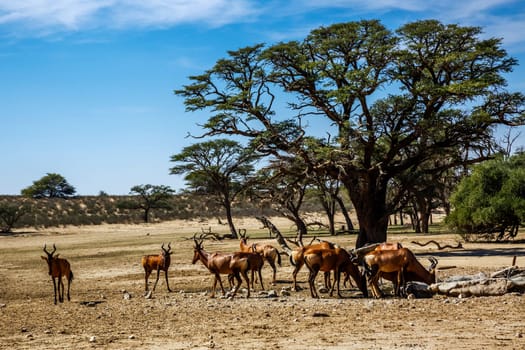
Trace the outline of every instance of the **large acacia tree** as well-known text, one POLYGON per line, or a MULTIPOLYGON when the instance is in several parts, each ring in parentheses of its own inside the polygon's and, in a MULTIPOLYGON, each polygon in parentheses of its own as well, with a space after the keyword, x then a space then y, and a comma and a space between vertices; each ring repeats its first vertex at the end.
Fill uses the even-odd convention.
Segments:
POLYGON ((360 231, 356 246, 386 240, 388 216, 395 211, 398 202, 416 179, 409 175, 425 162, 426 172, 438 171, 464 163, 475 163, 489 158, 496 147, 494 129, 498 124, 519 125, 524 123, 523 109, 525 98, 521 93, 508 92, 503 74, 511 72, 516 60, 508 56, 497 38, 481 39, 481 28, 446 25, 434 20, 407 23, 393 33, 376 20, 357 21, 316 28, 302 41, 283 42, 267 47, 261 44, 229 52, 227 58, 218 60, 215 66, 200 75, 190 77, 191 83, 174 92, 184 98, 187 111, 205 110, 211 114, 202 136, 219 135, 241 135, 247 137, 260 152, 278 157, 283 155, 301 157, 311 172, 323 173, 341 181, 346 188, 357 214, 360 231), (387 190, 393 178, 403 178, 396 188, 397 193, 387 202, 387 190), (448 160, 435 169, 427 168, 427 161, 436 157, 448 160), (317 133, 322 122, 325 126, 326 138, 317 133), (306 141, 312 143, 311 135, 315 137, 315 147, 304 147, 306 141), (288 102, 289 109, 277 108, 288 102), (314 121, 316 128, 307 128, 314 121))

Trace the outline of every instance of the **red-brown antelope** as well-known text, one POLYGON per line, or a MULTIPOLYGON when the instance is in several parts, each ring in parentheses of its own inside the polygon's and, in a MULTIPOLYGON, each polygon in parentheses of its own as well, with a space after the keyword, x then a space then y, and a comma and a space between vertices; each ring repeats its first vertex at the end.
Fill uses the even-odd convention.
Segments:
POLYGON ((359 273, 357 267, 352 263, 350 255, 344 248, 322 249, 306 248, 303 254, 304 263, 310 271, 309 278, 310 291, 313 298, 319 298, 315 285, 315 279, 319 271, 327 272, 334 271, 335 273, 335 280, 330 289, 330 296, 333 295, 334 288, 337 284, 337 293, 339 297, 342 297, 340 293, 340 273, 344 271, 350 272, 358 284, 366 294, 366 284, 363 289, 363 279, 359 277, 359 273), (358 276, 354 276, 356 270, 358 276), (354 266, 354 270, 349 266, 354 266))
POLYGON ((247 297, 250 298, 250 281, 247 273, 250 269, 250 265, 248 255, 254 253, 243 253, 239 252, 235 253, 210 253, 205 251, 202 246, 203 240, 202 238, 197 239, 194 235, 194 255, 192 261, 194 265, 199 259, 207 269, 215 276, 212 288, 212 293, 210 297, 214 298, 217 282, 219 282, 223 295, 226 295, 220 276, 222 274, 232 275, 237 279, 237 284, 232 293, 234 297, 242 282, 240 275, 242 275, 246 282, 248 287, 248 292, 247 297))
POLYGON ((239 233, 240 237, 240 251, 245 252, 253 252, 257 253, 263 257, 268 263, 271 267, 273 271, 273 275, 272 284, 276 284, 276 269, 275 262, 277 259, 277 263, 281 268, 281 257, 277 249, 271 245, 268 244, 256 243, 249 245, 247 242, 248 238, 245 233, 239 233))
POLYGON ((152 271, 156 270, 157 273, 156 280, 153 287, 154 292, 159 279, 160 271, 164 271, 165 275, 166 285, 169 292, 173 291, 169 288, 168 275, 168 269, 170 265, 171 259, 171 247, 169 242, 168 245, 168 249, 164 248, 164 242, 161 247, 161 253, 157 255, 147 255, 143 256, 141 260, 145 273, 145 291, 148 291, 148 279, 152 271))
MULTIPOLYGON (((256 271, 258 274, 259 280, 261 284, 261 290, 265 290, 262 277, 262 268, 264 264, 264 260, 261 255, 253 252, 238 252, 240 257, 241 256, 248 258, 249 268, 251 271, 251 286, 255 291, 255 286, 256 282, 255 273, 256 271)), ((228 274, 228 280, 231 288, 233 285, 233 281, 235 276, 232 274, 228 274)))
POLYGON ((73 278, 73 273, 71 270, 69 262, 65 259, 61 258, 58 258, 59 254, 52 256, 56 251, 56 247, 53 243, 53 252, 48 252, 45 244, 42 250, 46 253, 46 257, 42 256, 40 257, 47 262, 49 270, 49 274, 52 278, 54 289, 54 304, 57 304, 57 293, 61 304, 64 300, 64 284, 62 280, 62 275, 68 280, 67 298, 70 302, 70 285, 73 278))
MULTIPOLYGON (((298 243, 299 247, 293 250, 290 256, 290 262, 294 269, 292 273, 293 285, 293 289, 298 292, 297 281, 297 275, 300 270, 304 264, 304 252, 308 249, 332 249, 335 247, 334 244, 326 241, 320 241, 320 243, 314 244, 309 244, 305 246, 300 246, 300 242, 298 243)), ((325 277, 325 284, 327 284, 326 281, 326 274, 325 277)))
POLYGON ((435 272, 435 268, 438 262, 435 258, 429 258, 432 264, 428 271, 425 269, 410 250, 406 248, 391 250, 375 250, 365 255, 364 262, 371 273, 369 281, 373 294, 377 299, 383 295, 378 286, 378 279, 381 277, 394 282, 395 295, 401 295, 407 281, 417 281, 429 284, 435 283, 436 279, 435 272))

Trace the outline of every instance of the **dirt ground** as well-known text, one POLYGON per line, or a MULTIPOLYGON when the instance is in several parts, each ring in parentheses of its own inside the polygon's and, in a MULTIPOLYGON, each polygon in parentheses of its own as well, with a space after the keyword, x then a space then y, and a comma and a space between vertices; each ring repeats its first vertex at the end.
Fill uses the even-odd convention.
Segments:
MULTIPOLYGON (((276 298, 261 292, 258 284, 250 299, 240 296, 230 299, 222 298, 220 291, 214 299, 208 298, 213 278, 200 262, 191 265, 193 252, 191 236, 202 229, 226 232, 225 226, 196 221, 140 225, 114 225, 49 229, 0 237, 0 349, 321 349, 525 349, 525 296, 517 293, 496 297, 454 298, 437 295, 430 299, 364 298, 355 287, 343 288, 343 299, 332 298, 322 293, 320 299, 311 299, 307 283, 307 269, 303 268, 298 277, 302 291, 290 291, 292 266, 283 255, 283 266, 278 269, 278 283, 270 286, 271 268, 265 264, 263 274, 266 290, 276 290, 276 298), (61 257, 68 258, 75 276, 71 289, 71 300, 55 306, 53 302, 53 289, 46 264, 41 258, 44 243, 49 245, 56 244, 61 257), (144 274, 140 261, 142 255, 159 253, 162 242, 170 242, 174 252, 169 273, 171 293, 167 291, 163 274, 151 299, 144 298, 144 274)), ((410 242, 434 239, 442 244, 455 244, 458 237, 446 234, 422 236, 397 234, 388 236, 390 241, 398 241, 415 252, 424 265, 429 265, 424 256, 434 255, 445 269, 438 272, 438 280, 453 275, 488 273, 510 266, 513 257, 517 255, 517 265, 525 266, 525 244, 485 244, 463 243, 464 250, 439 250, 433 245, 420 247, 410 242)), ((260 226, 258 222, 246 219, 237 222, 237 227, 246 228, 251 241, 277 245, 260 226)), ((204 250, 230 252, 238 249, 238 241, 206 241, 204 250)), ((344 235, 331 239, 348 248, 354 247, 355 236, 344 235)), ((277 227, 284 231, 290 227, 289 222, 274 220, 277 227)), ((154 281, 154 273, 150 279, 150 287, 154 281)), ((524 241, 523 232, 518 238, 524 241)))

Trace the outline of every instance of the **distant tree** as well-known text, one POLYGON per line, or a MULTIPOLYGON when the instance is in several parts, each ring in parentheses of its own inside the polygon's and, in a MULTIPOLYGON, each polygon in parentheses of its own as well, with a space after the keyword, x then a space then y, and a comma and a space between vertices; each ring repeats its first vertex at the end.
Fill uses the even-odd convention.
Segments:
POLYGON ((5 233, 12 232, 12 229, 22 216, 29 212, 28 208, 22 205, 14 205, 10 204, 0 203, 0 232, 5 233))
POLYGON ((502 157, 498 159, 489 161, 475 167, 471 175, 463 179, 452 196, 451 201, 453 209, 446 219, 446 223, 467 239, 471 237, 484 237, 497 240, 516 237, 519 228, 525 220, 525 153, 521 153, 506 160, 502 157))
POLYGON ((247 184, 246 180, 253 171, 253 164, 259 157, 249 148, 244 147, 236 141, 225 139, 219 139, 195 144, 184 148, 179 154, 172 155, 171 159, 176 165, 170 169, 170 174, 186 174, 185 179, 189 187, 196 193, 207 194, 215 198, 224 208, 231 234, 234 238, 238 238, 232 217, 232 203, 238 195, 244 191, 247 184))
POLYGON ((172 197, 175 191, 168 186, 147 184, 145 185, 141 185, 133 186, 130 191, 131 195, 137 196, 137 200, 126 201, 122 201, 117 205, 121 208, 132 209, 139 209, 143 210, 143 219, 146 224, 150 221, 150 213, 152 209, 170 209, 171 207, 169 201, 172 197))
POLYGON ((21 193, 24 196, 34 198, 66 198, 71 196, 75 194, 76 192, 75 188, 67 182, 67 180, 61 175, 54 173, 46 173, 48 174, 36 181, 34 181, 32 185, 22 190, 21 193))

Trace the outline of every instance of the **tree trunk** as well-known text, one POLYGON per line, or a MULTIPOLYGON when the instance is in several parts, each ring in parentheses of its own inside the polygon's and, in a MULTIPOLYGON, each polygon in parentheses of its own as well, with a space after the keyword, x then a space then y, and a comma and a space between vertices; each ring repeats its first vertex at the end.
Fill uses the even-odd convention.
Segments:
POLYGON ((366 179, 360 179, 359 183, 351 182, 345 184, 357 214, 359 225, 359 232, 355 248, 359 248, 367 244, 374 243, 381 243, 386 241, 387 236, 388 218, 389 214, 386 207, 386 185, 377 184, 378 180, 371 175, 366 179))
POLYGON ((223 204, 225 208, 226 216, 228 224, 233 239, 238 239, 237 231, 236 230, 233 222, 232 213, 231 202, 226 198, 223 203, 223 204))
POLYGON ((148 223, 149 221, 149 216, 150 208, 148 207, 146 208, 144 208, 144 213, 143 217, 144 223, 148 223))
POLYGON ((343 200, 338 196, 335 197, 337 198, 335 198, 338 203, 342 213, 345 219, 345 221, 349 231, 353 231, 355 229, 353 223, 351 219, 348 211, 345 205, 343 200))

